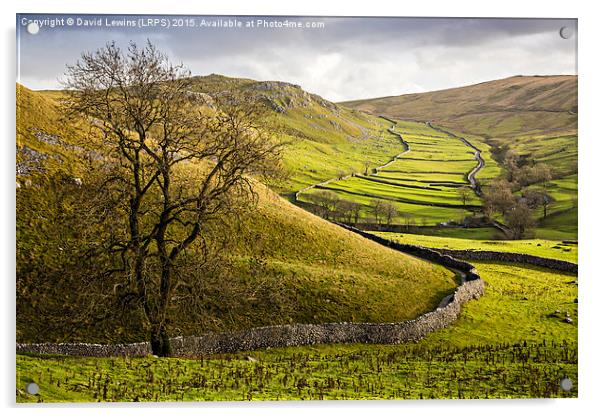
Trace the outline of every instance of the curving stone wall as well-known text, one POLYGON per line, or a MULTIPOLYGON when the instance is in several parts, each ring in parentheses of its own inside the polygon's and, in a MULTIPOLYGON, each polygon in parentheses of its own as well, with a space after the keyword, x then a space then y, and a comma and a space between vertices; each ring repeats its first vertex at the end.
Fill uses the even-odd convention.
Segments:
MULTIPOLYGON (((343 224, 338 224, 342 227, 359 234, 369 239, 393 248, 442 265, 460 272, 464 280, 451 295, 447 296, 435 310, 424 314, 415 319, 396 323, 350 323, 300 324, 270 326, 230 332, 212 333, 191 337, 179 337, 171 339, 174 356, 182 357, 250 350, 263 348, 338 343, 361 343, 394 344, 418 340, 430 333, 446 327, 452 323, 459 317, 461 305, 472 299, 477 299, 484 293, 485 285, 474 267, 469 263, 427 248, 396 243, 343 224)), ((150 343, 141 343, 116 345, 63 343, 16 344, 17 353, 49 354, 100 357, 123 356, 143 356, 151 354, 150 343)))
POLYGON ((569 273, 578 274, 578 264, 566 261, 542 257, 526 254, 485 250, 472 250, 430 249, 425 247, 399 243, 377 236, 365 231, 343 224, 337 224, 343 227, 359 234, 366 238, 397 250, 453 268, 463 271, 467 271, 466 267, 474 267, 468 263, 457 260, 495 261, 513 263, 529 264, 569 273))
POLYGON ((453 269, 457 270, 465 274, 466 281, 481 279, 473 265, 453 257, 447 253, 443 253, 437 250, 419 246, 399 243, 383 238, 357 228, 340 223, 335 223, 343 228, 356 233, 368 239, 376 242, 380 244, 391 248, 444 266, 453 269))
MULTIPOLYGON (((250 350, 262 348, 296 346, 331 343, 361 343, 394 344, 418 340, 432 332, 446 327, 458 318, 462 304, 472 299, 477 299, 484 293, 484 282, 480 279, 465 282, 457 288, 444 305, 415 319, 396 323, 350 323, 298 324, 261 327, 241 331, 205 334, 197 337, 178 337, 172 339, 173 356, 182 357, 250 350)), ((46 343, 42 344, 16 344, 17 353, 51 354, 80 356, 107 357, 118 356, 143 356, 151 354, 150 343, 144 343, 113 345, 91 344, 71 344, 67 343, 57 344, 46 343)))

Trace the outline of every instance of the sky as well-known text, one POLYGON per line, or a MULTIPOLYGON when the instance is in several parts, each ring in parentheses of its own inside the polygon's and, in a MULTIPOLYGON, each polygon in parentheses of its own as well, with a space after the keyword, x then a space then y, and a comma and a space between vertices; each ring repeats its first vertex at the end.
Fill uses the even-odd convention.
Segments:
POLYGON ((334 102, 437 90, 519 75, 577 74, 577 23, 575 19, 504 19, 316 17, 84 15, 44 15, 22 14, 17 16, 18 82, 32 89, 58 89, 67 64, 75 63, 83 51, 94 51, 112 40, 125 49, 130 41, 140 44, 150 39, 174 61, 186 65, 194 75, 222 74, 227 76, 291 82, 334 102), (565 40, 559 33, 563 26, 571 36, 565 40))

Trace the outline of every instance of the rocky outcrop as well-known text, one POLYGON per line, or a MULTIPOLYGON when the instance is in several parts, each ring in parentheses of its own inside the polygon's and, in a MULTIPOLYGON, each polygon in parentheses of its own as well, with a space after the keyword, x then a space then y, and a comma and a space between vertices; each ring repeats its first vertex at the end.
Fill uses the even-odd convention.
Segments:
POLYGON ((36 172, 44 172, 45 170, 43 163, 49 158, 48 154, 40 152, 27 146, 23 146, 21 147, 17 146, 16 151, 17 156, 16 167, 16 175, 23 175, 21 176, 29 175, 36 172))

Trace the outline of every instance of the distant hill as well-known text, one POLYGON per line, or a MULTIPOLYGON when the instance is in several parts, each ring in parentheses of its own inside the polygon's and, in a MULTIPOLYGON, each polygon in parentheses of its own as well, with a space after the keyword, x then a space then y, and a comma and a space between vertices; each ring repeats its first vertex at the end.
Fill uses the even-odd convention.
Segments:
POLYGON ((381 114, 396 118, 423 121, 430 121, 466 132, 481 135, 485 137, 503 137, 530 132, 543 133, 571 133, 576 129, 577 115, 577 76, 563 75, 561 76, 518 76, 461 87, 430 92, 344 102, 340 105, 377 115, 381 114))

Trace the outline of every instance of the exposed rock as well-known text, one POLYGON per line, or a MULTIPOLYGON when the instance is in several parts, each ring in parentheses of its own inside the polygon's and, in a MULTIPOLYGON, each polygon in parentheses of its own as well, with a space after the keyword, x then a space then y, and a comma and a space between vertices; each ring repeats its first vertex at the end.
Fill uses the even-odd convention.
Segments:
POLYGON ((216 108, 215 101, 211 95, 201 92, 187 91, 187 95, 190 101, 196 104, 203 105, 208 107, 214 109, 216 108))
POLYGON ((40 130, 36 130, 35 132, 34 130, 34 136, 39 140, 48 144, 54 145, 58 145, 61 144, 61 140, 60 140, 59 136, 46 133, 40 130))
POLYGON ((341 130, 341 125, 337 122, 333 120, 330 120, 329 123, 337 130, 341 130))
POLYGON ((46 154, 33 149, 27 146, 20 147, 17 147, 16 175, 28 175, 37 172, 44 172, 43 162, 48 159, 49 155, 46 154))

